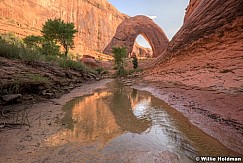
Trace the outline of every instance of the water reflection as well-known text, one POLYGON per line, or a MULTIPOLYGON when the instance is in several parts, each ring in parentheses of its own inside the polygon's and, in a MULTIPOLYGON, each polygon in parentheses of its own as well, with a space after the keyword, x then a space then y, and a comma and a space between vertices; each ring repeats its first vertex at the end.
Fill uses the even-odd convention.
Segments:
POLYGON ((161 153, 161 151, 169 151, 177 156, 180 160, 184 160, 186 162, 192 162, 197 155, 221 156, 238 155, 231 151, 214 139, 207 135, 197 128, 190 124, 190 123, 183 115, 160 100, 148 93, 125 87, 120 82, 111 82, 107 89, 98 91, 93 94, 81 97, 68 102, 64 107, 66 114, 62 121, 62 123, 67 125, 68 129, 54 135, 47 140, 52 145, 60 145, 66 143, 61 140, 66 140, 66 142, 82 143, 88 143, 99 142, 101 146, 100 149, 101 153, 110 155, 129 150, 140 151, 149 151, 153 153, 161 153))
POLYGON ((108 91, 101 92, 97 92, 92 95, 87 96, 77 99, 71 101, 64 107, 67 112, 66 116, 63 119, 63 123, 67 125, 70 130, 67 130, 65 135, 67 136, 66 138, 73 142, 83 142, 87 143, 92 142, 98 140, 105 143, 111 139, 122 133, 121 129, 116 123, 114 115, 110 112, 108 104, 105 101, 111 97, 112 93, 108 91), (71 111, 71 113, 68 112, 71 111))

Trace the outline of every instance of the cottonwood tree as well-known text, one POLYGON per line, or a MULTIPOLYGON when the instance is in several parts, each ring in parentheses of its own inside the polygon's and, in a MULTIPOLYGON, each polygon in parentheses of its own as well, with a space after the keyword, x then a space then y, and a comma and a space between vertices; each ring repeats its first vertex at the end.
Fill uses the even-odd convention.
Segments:
POLYGON ((41 53, 45 55, 60 55, 60 46, 56 45, 53 41, 47 40, 42 36, 38 36, 30 35, 31 36, 26 36, 23 40, 27 47, 27 48, 31 48, 32 49, 37 50, 41 53))
POLYGON ((69 49, 74 47, 74 43, 73 38, 74 40, 75 34, 78 32, 75 28, 74 30, 75 26, 74 23, 65 23, 63 20, 55 18, 54 20, 48 19, 43 26, 41 31, 43 35, 43 36, 46 40, 53 41, 56 43, 58 43, 63 46, 63 47, 65 51, 64 53, 65 57, 67 57, 69 49))

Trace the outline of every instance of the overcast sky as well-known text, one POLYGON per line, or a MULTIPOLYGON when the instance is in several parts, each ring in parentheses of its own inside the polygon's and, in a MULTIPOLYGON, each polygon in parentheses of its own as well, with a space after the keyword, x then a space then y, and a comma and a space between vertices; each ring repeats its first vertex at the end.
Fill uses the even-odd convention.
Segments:
MULTIPOLYGON (((108 0, 112 5, 116 7, 119 11, 126 14, 130 16, 141 15, 152 16, 150 17, 154 18, 154 22, 158 24, 164 31, 169 39, 170 40, 180 28, 183 22, 184 17, 186 8, 189 3, 189 0, 108 0)), ((141 36, 137 38, 138 43, 143 46, 148 47, 148 45, 146 41, 141 36)))

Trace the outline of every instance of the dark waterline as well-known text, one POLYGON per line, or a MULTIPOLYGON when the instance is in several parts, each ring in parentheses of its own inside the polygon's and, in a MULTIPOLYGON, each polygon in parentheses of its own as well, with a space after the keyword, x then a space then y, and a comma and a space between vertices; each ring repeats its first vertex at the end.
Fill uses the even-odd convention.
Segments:
POLYGON ((215 139, 206 134, 196 127, 191 124, 182 114, 159 99, 147 92, 138 90, 123 86, 120 82, 115 81, 108 84, 107 89, 99 90, 92 94, 77 98, 67 103, 64 107, 66 114, 62 120, 63 124, 67 124, 67 130, 63 131, 62 137, 73 143, 88 144, 98 143, 98 153, 107 160, 119 161, 139 159, 134 157, 138 156, 142 158, 148 153, 153 155, 153 161, 160 157, 165 157, 165 155, 170 155, 169 159, 179 160, 182 162, 194 162, 196 156, 238 156, 240 155, 230 150, 215 139))

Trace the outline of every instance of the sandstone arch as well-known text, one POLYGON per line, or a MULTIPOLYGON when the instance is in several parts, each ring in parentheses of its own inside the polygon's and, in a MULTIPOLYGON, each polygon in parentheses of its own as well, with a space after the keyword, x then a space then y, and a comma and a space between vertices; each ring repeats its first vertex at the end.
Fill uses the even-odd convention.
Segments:
POLYGON ((108 46, 105 48, 104 53, 109 54, 111 54, 112 48, 113 47, 125 46, 129 52, 127 53, 131 53, 133 48, 134 43, 138 35, 140 35, 140 34, 147 40, 151 47, 153 52, 153 56, 156 57, 158 56, 167 48, 169 41, 167 37, 163 31, 158 25, 153 22, 153 20, 145 16, 140 15, 138 16, 132 17, 124 20, 117 28, 115 36, 112 39, 108 46))

